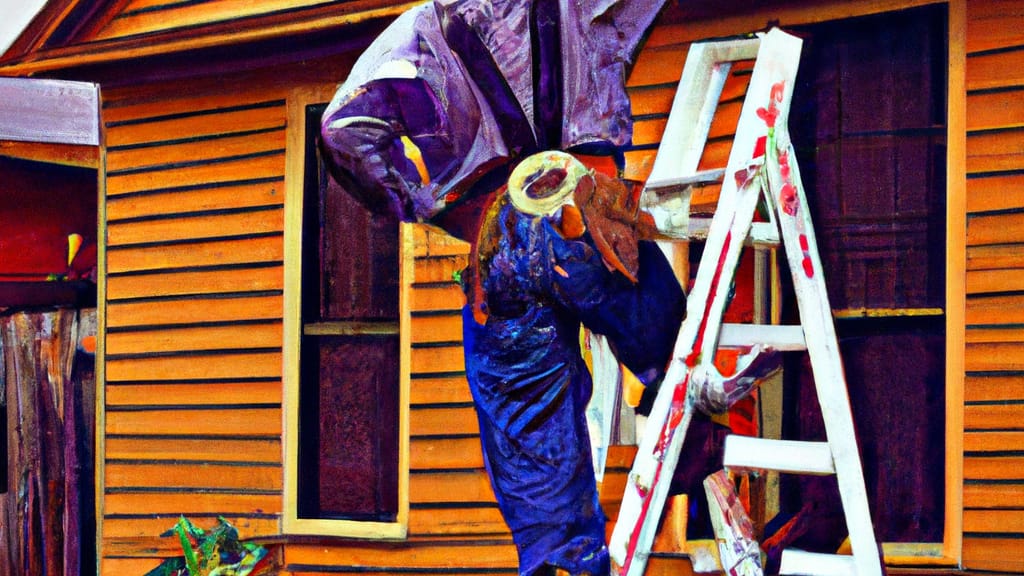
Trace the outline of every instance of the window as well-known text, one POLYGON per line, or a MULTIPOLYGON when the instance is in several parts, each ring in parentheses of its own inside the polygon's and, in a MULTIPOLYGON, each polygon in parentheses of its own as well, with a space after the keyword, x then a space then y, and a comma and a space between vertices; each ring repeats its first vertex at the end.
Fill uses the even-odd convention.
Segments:
POLYGON ((402 227, 397 220, 371 215, 329 177, 317 154, 316 138, 325 99, 308 92, 297 92, 290 101, 286 233, 285 351, 286 431, 285 466, 286 470, 285 533, 388 538, 404 537, 407 512, 407 430, 408 364, 402 338, 402 227))
MULTIPOLYGON (((872 516, 879 540, 890 543, 935 543, 944 541, 945 507, 946 397, 946 29, 946 6, 931 7, 816 25, 801 29, 805 42, 790 124, 824 263, 858 436, 872 516)), ((823 440, 824 433, 806 361, 796 357, 787 374, 785 436, 823 440)), ((826 494, 833 479, 783 479, 782 507, 794 513, 810 494, 826 494)))

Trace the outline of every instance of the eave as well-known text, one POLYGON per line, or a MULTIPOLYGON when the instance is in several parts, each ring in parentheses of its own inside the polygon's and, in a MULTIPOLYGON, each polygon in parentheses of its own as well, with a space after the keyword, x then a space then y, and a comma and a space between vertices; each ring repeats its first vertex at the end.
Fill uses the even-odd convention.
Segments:
POLYGON ((343 9, 333 5, 280 14, 272 14, 236 19, 224 22, 179 28, 163 32, 99 41, 90 41, 54 48, 46 48, 0 62, 0 76, 30 76, 86 66, 101 65, 128 60, 277 39, 314 32, 322 32, 382 19, 391 19, 424 1, 419 0, 394 4, 385 0, 359 0, 343 4, 343 9))

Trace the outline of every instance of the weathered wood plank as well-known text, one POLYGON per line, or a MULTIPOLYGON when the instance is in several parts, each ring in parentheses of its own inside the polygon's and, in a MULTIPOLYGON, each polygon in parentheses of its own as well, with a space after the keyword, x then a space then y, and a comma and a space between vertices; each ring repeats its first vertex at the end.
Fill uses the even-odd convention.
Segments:
POLYGON ((486 472, 483 468, 470 471, 463 471, 420 473, 410 474, 410 503, 423 503, 442 504, 455 502, 460 503, 496 503, 496 499, 486 472))
POLYGON ((253 381, 246 382, 187 384, 149 383, 125 385, 110 385, 106 388, 105 399, 108 406, 199 405, 221 405, 239 402, 266 404, 282 402, 282 386, 280 382, 253 381))
POLYGON ((656 150, 640 150, 628 151, 624 154, 626 166, 623 172, 626 179, 641 181, 646 181, 653 168, 654 162, 656 155, 656 150))
POLYGON ((1010 574, 1017 574, 1024 573, 1024 559, 1013 553, 1009 553, 1010 550, 1018 550, 1024 548, 1024 539, 1017 537, 994 538, 990 537, 980 537, 967 533, 964 537, 964 565, 974 570, 988 570, 1010 574))
MULTIPOLYGON (((131 558, 119 557, 115 558, 103 557, 100 561, 99 574, 145 574, 156 568, 162 562, 162 558, 143 557, 145 558, 131 558)), ((180 552, 180 545, 176 551, 180 552)))
POLYGON ((1017 510, 978 510, 964 509, 964 531, 968 533, 1013 534, 1024 534, 1024 515, 1017 510))
POLYGON ((194 514, 228 514, 232 512, 241 513, 258 511, 262 513, 275 513, 280 511, 282 499, 279 494, 227 494, 213 493, 197 494, 188 492, 178 493, 170 492, 162 493, 107 493, 104 498, 104 510, 107 515, 128 514, 136 514, 144 512, 155 514, 183 514, 187 516, 194 514))
POLYGON ((225 436, 272 436, 281 434, 281 412, 279 408, 254 408, 226 407, 220 410, 204 409, 183 409, 179 410, 159 409, 140 411, 107 411, 105 434, 128 435, 225 436))
POLYGON ((230 353, 218 351, 210 354, 107 359, 106 368, 106 375, 109 381, 137 381, 218 378, 281 378, 281 354, 279 350, 269 351, 230 353))
POLYGON ((449 315, 414 316, 411 319, 411 340, 412 344, 422 343, 453 342, 462 340, 462 315, 457 312, 449 315))
POLYGON ((994 244, 1001 244, 1020 243, 1024 242, 1024 214, 1010 213, 1009 214, 987 215, 974 215, 968 217, 967 232, 967 242, 970 247, 994 244))
POLYGON ((171 115, 183 117, 206 111, 227 109, 231 110, 260 107, 283 107, 291 87, 265 82, 232 85, 231 90, 224 90, 223 80, 206 86, 194 81, 187 92, 183 92, 178 83, 146 84, 113 88, 103 91, 103 119, 106 124, 143 123, 148 119, 171 115))
POLYGON ((107 172, 115 172, 127 169, 136 170, 151 166, 164 166, 169 164, 193 162, 199 159, 214 159, 253 155, 285 148, 285 130, 282 126, 254 131, 246 131, 238 135, 220 136, 213 138, 197 138, 191 141, 175 141, 164 145, 107 151, 107 172))
POLYGON ((1019 128, 1015 129, 968 134, 967 142, 967 173, 971 174, 1019 170, 1024 167, 1024 130, 1019 128))
POLYGON ((280 149, 232 160, 219 160, 178 167, 167 165, 167 169, 157 169, 140 172, 107 175, 107 194, 111 196, 176 187, 203 186, 214 183, 235 182, 240 176, 249 179, 271 178, 278 177, 284 173, 284 150, 280 149))
MULTIPOLYGON (((144 488, 156 487, 162 490, 177 488, 227 490, 245 491, 249 490, 278 491, 282 489, 283 474, 280 466, 269 466, 237 465, 214 463, 193 464, 177 463, 157 463, 153 464, 108 462, 105 467, 105 489, 144 488)), ((197 497, 206 498, 206 493, 197 497)))
POLYGON ((967 270, 1007 269, 1018 268, 1024 268, 1024 252, 1017 245, 978 246, 967 248, 967 270))
POLYGON ((1024 323, 1024 295, 1002 295, 998 296, 976 296, 967 299, 965 316, 967 325, 984 325, 1015 324, 1024 323))
POLYGON ((967 14, 967 36, 966 49, 968 53, 1024 45, 1024 10, 1016 0, 989 0, 985 2, 968 2, 966 6, 967 14))
POLYGON ((1024 91, 1018 90, 974 93, 967 96, 967 109, 971 111, 966 117, 967 131, 987 130, 991 129, 1020 127, 1024 125, 1024 91))
POLYGON ((678 84, 687 56, 689 48, 689 44, 667 44, 659 46, 648 47, 639 53, 627 80, 627 86, 633 87, 662 84, 678 84))
POLYGON ((418 404, 437 404, 466 403, 473 402, 466 377, 461 375, 443 376, 424 378, 415 378, 410 381, 410 404, 414 406, 418 404))
POLYGON ((1024 452, 1024 431, 967 431, 964 435, 964 451, 969 453, 1002 452, 1012 451, 1017 452, 1024 452))
POLYGON ((974 570, 988 570, 1006 573, 1024 573, 1024 559, 1008 552, 1021 549, 1024 544, 1021 538, 1006 537, 1002 538, 980 537, 969 534, 965 534, 963 542, 963 565, 974 570))
MULTIPOLYGON (((108 297, 113 300, 135 298, 215 294, 256 291, 277 291, 283 289, 283 266, 277 266, 236 269, 188 272, 157 273, 134 276, 115 276, 108 278, 107 291, 108 297)), ((179 322, 189 322, 187 318, 182 318, 179 322)), ((259 314, 253 317, 266 317, 259 314)))
POLYGON ((490 507, 430 508, 414 508, 410 510, 409 519, 409 535, 415 535, 499 534, 503 535, 510 534, 497 506, 490 507))
POLYGON ((1002 293, 1018 291, 1024 291, 1024 269, 996 269, 992 270, 968 270, 966 276, 966 294, 973 295, 991 293, 1002 293))
POLYGON ((410 310, 415 311, 460 311, 465 303, 465 296, 460 286, 456 283, 450 282, 451 278, 447 278, 443 284, 426 286, 413 286, 410 298, 410 310))
POLYGON ((107 327, 149 326, 197 322, 208 322, 268 319, 280 320, 282 316, 282 298, 280 294, 237 297, 219 297, 215 296, 190 298, 165 302, 112 302, 107 305, 107 327))
POLYGON ((475 409, 471 406, 464 407, 444 407, 428 408, 414 407, 410 414, 410 436, 421 436, 479 435, 479 429, 475 409))
MULTIPOLYGON (((1024 484, 1024 456, 1002 457, 988 457, 966 456, 964 460, 964 479, 981 481, 990 480, 1017 480, 1024 484)), ((1020 485, 1007 485, 1020 494, 1016 499, 1024 498, 1024 488, 1020 485)), ((969 502, 965 500, 965 507, 992 507, 969 502)), ((990 486, 981 485, 978 489, 990 486)))
POLYGON ((235 105, 240 107, 223 110, 211 109, 208 105, 203 108, 189 110, 179 114, 172 114, 158 109, 150 121, 146 118, 130 120, 126 123, 112 122, 107 117, 106 142, 107 146, 116 148, 126 146, 234 133, 282 127, 285 123, 285 108, 283 102, 273 101, 266 101, 247 105, 235 105))
POLYGON ((292 0, 262 0, 256 4, 249 0, 222 0, 218 2, 187 3, 179 5, 172 4, 163 9, 129 12, 112 20, 108 26, 98 32, 97 39, 109 39, 156 33, 186 27, 234 20, 239 18, 257 16, 300 7, 310 7, 334 2, 338 0, 303 0, 299 2, 292 0))
POLYGON ((660 141, 663 135, 667 122, 667 116, 656 116, 651 118, 639 119, 634 123, 633 134, 633 146, 656 146, 660 141))
POLYGON ((982 430, 1016 430, 1024 429, 1024 405, 1018 404, 984 404, 980 405, 967 405, 964 409, 964 428, 969 431, 982 430))
MULTIPOLYGON (((103 520, 103 530, 104 540, 126 538, 151 538, 156 542, 161 534, 174 527, 179 517, 178 513, 161 514, 140 512, 136 510, 125 517, 109 517, 110 512, 103 520)), ((230 511, 226 507, 221 515, 238 530, 241 538, 250 538, 258 536, 280 535, 280 519, 271 514, 245 515, 230 511)), ((212 513, 202 517, 190 516, 190 520, 200 528, 209 529, 216 525, 216 518, 219 513, 212 513)))
POLYGON ((157 460, 223 462, 258 462, 272 464, 281 464, 281 443, 279 438, 267 439, 256 439, 240 437, 225 437, 191 438, 186 436, 169 438, 153 437, 129 437, 116 436, 106 438, 105 442, 106 456, 107 460, 157 460))
POLYGON ((452 345, 450 346, 419 348, 412 348, 410 366, 412 374, 425 373, 440 373, 460 371, 465 371, 464 351, 461 345, 452 345))
POLYGON ((1017 376, 978 376, 968 375, 965 380, 964 391, 964 400, 968 402, 987 401, 999 401, 1024 399, 1024 378, 1017 376))
POLYGON ((479 468, 484 466, 480 439, 473 437, 468 438, 413 438, 410 443, 410 470, 434 470, 479 468))
POLYGON ((968 343, 987 343, 1010 342, 1024 342, 1024 328, 1020 327, 987 327, 983 328, 967 327, 965 338, 968 343))
POLYGON ((177 244, 169 244, 115 249, 108 252, 109 257, 108 273, 134 272, 204 266, 258 264, 272 262, 282 262, 284 258, 283 237, 273 232, 271 236, 177 244))
POLYGON ((440 542, 393 544, 350 544, 334 547, 294 544, 287 544, 284 553, 285 563, 310 566, 339 567, 345 566, 358 567, 401 567, 405 569, 423 568, 464 568, 468 564, 475 568, 509 568, 514 570, 518 564, 516 550, 511 541, 486 540, 479 542, 440 542))
POLYGON ((968 55, 965 72, 966 87, 968 91, 1004 88, 1024 85, 1024 51, 1018 50, 1014 51, 968 55))
POLYGON ((970 178, 967 183, 968 192, 966 196, 967 209, 969 213, 1011 209, 1015 209, 1024 206, 1024 174, 1007 174, 970 178))
POLYGON ((414 249, 413 253, 416 258, 435 256, 468 256, 470 249, 469 243, 451 236, 439 228, 429 225, 422 225, 413 227, 413 239, 414 249))
POLYGON ((232 210, 279 205, 283 205, 283 179, 275 179, 268 181, 244 182, 227 186, 133 196, 108 197, 106 206, 108 220, 113 221, 151 216, 164 216, 173 214, 207 212, 213 210, 232 210))
POLYGON ((465 258, 457 256, 446 256, 423 259, 416 259, 414 266, 414 282, 421 283, 451 282, 455 278, 456 274, 461 272, 466 266, 466 262, 465 258))
MULTIPOLYGON (((1013 342, 989 342, 985 343, 970 343, 966 345, 965 362, 966 371, 989 371, 1024 370, 1024 345, 1013 342)), ((1020 414, 1024 417, 1024 411, 1020 414)))
POLYGON ((633 88, 628 90, 631 100, 631 108, 634 117, 660 116, 667 115, 671 107, 676 92, 676 88, 679 78, 677 77, 672 83, 652 86, 633 88))
POLYGON ((283 209, 276 207, 235 213, 224 213, 185 215, 175 218, 113 223, 108 226, 108 242, 111 247, 129 244, 152 242, 190 241, 208 238, 219 238, 252 234, 262 234, 283 231, 283 209))
POLYGON ((0 156, 47 163, 83 168, 95 169, 99 168, 99 150, 97 146, 12 141, 6 140, 0 140, 0 156))

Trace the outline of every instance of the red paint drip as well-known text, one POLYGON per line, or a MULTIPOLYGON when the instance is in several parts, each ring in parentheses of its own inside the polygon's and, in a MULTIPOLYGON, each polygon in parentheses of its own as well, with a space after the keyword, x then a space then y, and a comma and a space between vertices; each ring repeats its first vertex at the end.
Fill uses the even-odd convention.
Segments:
POLYGON ((805 252, 809 250, 809 242, 806 234, 800 234, 799 239, 801 250, 805 251, 805 252))
POLYGON ((802 263, 805 275, 809 278, 813 277, 814 273, 813 265, 809 256, 805 255, 802 261, 802 263))
POLYGON ((687 366, 694 367, 700 355, 703 341, 705 335, 707 324, 709 319, 710 309, 717 294, 717 288, 723 271, 725 260, 731 244, 731 229, 727 234, 722 250, 720 254, 711 285, 711 292, 705 303, 705 307, 698 332, 696 341, 690 354, 686 359, 687 366))
POLYGON ((752 157, 757 158, 765 155, 766 150, 766 146, 767 136, 762 136, 757 139, 752 157))

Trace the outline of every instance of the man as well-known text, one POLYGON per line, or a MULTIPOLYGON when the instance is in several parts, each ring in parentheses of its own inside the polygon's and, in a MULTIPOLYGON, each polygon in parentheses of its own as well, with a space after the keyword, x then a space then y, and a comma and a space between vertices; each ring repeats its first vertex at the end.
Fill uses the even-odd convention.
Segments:
MULTIPOLYGON (((643 226, 628 188, 615 178, 585 168, 576 157, 612 170, 622 165, 617 151, 631 139, 631 113, 625 89, 625 66, 664 0, 434 0, 399 17, 363 54, 323 115, 322 136, 324 156, 339 184, 373 210, 394 214, 408 221, 428 221, 473 244, 473 262, 465 277, 468 300, 463 320, 467 375, 477 409, 487 466, 498 501, 519 550, 521 574, 539 574, 559 568, 573 574, 608 572, 603 514, 598 503, 584 413, 592 384, 579 350, 579 323, 607 336, 618 357, 648 385, 660 380, 685 309, 685 298, 663 254, 651 243, 637 241, 637 228, 643 226), (512 198, 553 199, 551 211, 515 205, 512 198), (562 149, 576 155, 540 153, 562 149)), ((702 477, 681 464, 679 469, 699 482, 702 477)), ((708 469, 707 459, 694 459, 695 468, 708 469)), ((695 443, 711 437, 690 431, 695 443)))

